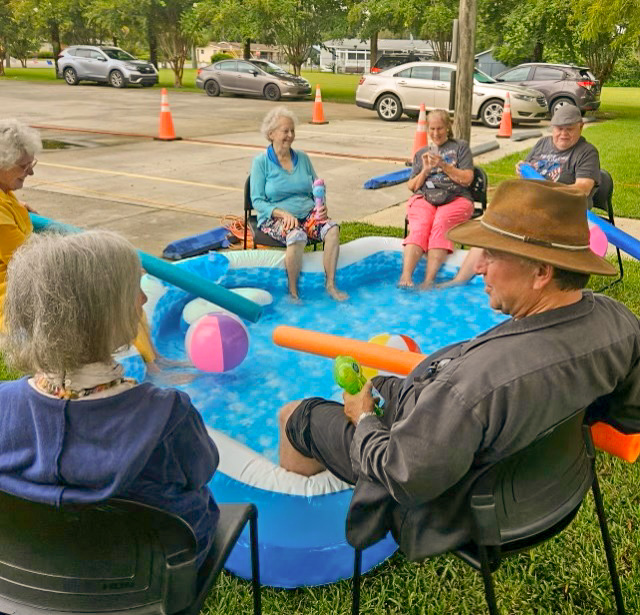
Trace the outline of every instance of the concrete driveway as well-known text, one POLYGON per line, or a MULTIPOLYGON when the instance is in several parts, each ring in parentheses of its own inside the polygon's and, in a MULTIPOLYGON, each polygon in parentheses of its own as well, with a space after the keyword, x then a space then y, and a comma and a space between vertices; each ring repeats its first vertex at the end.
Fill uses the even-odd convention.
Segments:
MULTIPOLYGON (((72 88, 62 83, 45 83, 0 81, 0 117, 16 117, 41 129, 43 137, 68 142, 73 148, 43 151, 35 175, 19 195, 46 216, 80 226, 107 228, 123 233, 141 249, 157 255, 168 242, 221 225, 225 216, 243 214, 243 188, 253 157, 264 150, 266 143, 259 130, 263 115, 275 104, 264 100, 224 96, 213 99, 200 92, 171 92, 169 100, 176 132, 182 141, 156 142, 160 102, 160 89, 117 89, 85 83, 72 88)), ((313 101, 284 101, 300 118, 295 146, 309 153, 317 172, 327 183, 327 199, 331 216, 339 221, 372 219, 408 198, 406 184, 374 191, 361 188, 366 179, 403 168, 411 153, 416 123, 408 118, 391 124, 378 119, 375 113, 347 104, 323 104, 327 125, 310 125, 313 101)), ((500 140, 500 150, 475 158, 478 163, 530 146, 533 141, 515 142, 500 140)), ((477 125, 472 128, 471 146, 495 140, 495 131, 477 125)), ((401 226, 404 215, 400 212, 384 222, 401 226)))

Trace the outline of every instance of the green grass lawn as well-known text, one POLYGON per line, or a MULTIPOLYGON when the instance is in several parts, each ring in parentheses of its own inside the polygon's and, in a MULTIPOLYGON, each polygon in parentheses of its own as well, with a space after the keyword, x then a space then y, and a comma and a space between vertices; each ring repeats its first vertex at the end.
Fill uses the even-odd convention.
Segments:
MULTIPOLYGON (((314 93, 316 84, 321 86, 323 101, 353 103, 355 96, 355 92, 360 76, 356 75, 345 75, 320 72, 303 71, 302 75, 310 81, 314 93)), ((5 69, 6 75, 2 79, 10 80, 47 81, 54 82, 60 85, 66 85, 62 79, 56 79, 55 68, 29 68, 14 67, 5 69)), ((183 75, 183 83, 182 88, 174 88, 174 73, 169 69, 159 69, 159 87, 165 87, 172 90, 191 90, 196 91, 195 81, 197 74, 197 69, 185 68, 183 75)))

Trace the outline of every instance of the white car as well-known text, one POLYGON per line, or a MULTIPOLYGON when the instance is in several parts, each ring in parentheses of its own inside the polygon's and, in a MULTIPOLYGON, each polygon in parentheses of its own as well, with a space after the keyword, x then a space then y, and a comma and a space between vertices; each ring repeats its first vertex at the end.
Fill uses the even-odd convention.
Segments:
MULTIPOLYGON (((365 74, 360 80, 356 93, 356 105, 364 108, 376 110, 380 118, 386 121, 396 121, 404 114, 416 116, 422 102, 427 110, 439 108, 450 109, 450 93, 451 73, 457 69, 454 63, 425 61, 404 64, 377 74, 365 74)), ((511 112, 513 123, 538 121, 547 117, 548 111, 545 96, 536 90, 520 86, 499 83, 481 71, 474 69, 474 81, 472 107, 472 118, 481 120, 486 127, 499 128, 507 91, 510 95, 511 112)))

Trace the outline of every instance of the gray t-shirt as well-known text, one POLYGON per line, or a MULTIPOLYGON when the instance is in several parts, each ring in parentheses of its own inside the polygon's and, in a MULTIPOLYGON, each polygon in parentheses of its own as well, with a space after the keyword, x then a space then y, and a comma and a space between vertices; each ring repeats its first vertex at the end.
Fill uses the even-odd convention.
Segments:
MULTIPOLYGON (((463 140, 449 139, 446 142, 437 148, 437 152, 440 156, 447 164, 451 164, 462 170, 466 170, 473 169, 473 162, 472 155, 467 142, 463 140)), ((456 183, 443 172, 439 167, 431 171, 418 191, 426 196, 426 191, 431 188, 438 188, 445 189, 456 196, 461 196, 472 201, 472 196, 469 188, 456 183), (428 185, 430 181, 432 185, 428 185)), ((422 155, 436 144, 419 149, 414 156, 411 177, 412 178, 419 174, 422 169, 422 155)))
POLYGON ((598 150, 581 136, 576 144, 568 150, 560 151, 554 145, 550 136, 539 140, 526 158, 526 162, 530 164, 542 175, 549 180, 566 184, 574 184, 577 179, 586 178, 595 180, 594 192, 600 182, 600 168, 598 150))

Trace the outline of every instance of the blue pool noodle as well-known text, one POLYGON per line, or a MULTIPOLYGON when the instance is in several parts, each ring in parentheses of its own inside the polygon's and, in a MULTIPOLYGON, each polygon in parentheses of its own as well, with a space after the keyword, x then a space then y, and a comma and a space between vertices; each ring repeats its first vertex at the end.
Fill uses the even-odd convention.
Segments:
MULTIPOLYGON (((599 227, 603 231, 609 242, 623 251, 640 261, 640 242, 635 238, 589 211, 587 213, 588 220, 599 227)), ((521 165, 519 170, 520 176, 524 179, 534 179, 538 180, 545 179, 530 165, 525 163, 521 165)))
MULTIPOLYGON (((137 250, 143 268, 150 274, 179 288, 222 307, 235 314, 252 322, 257 322, 261 315, 262 306, 184 269, 174 266, 144 252, 137 250)), ((71 233, 82 232, 80 228, 60 223, 33 213, 29 213, 35 231, 52 230, 59 230, 71 233)))

